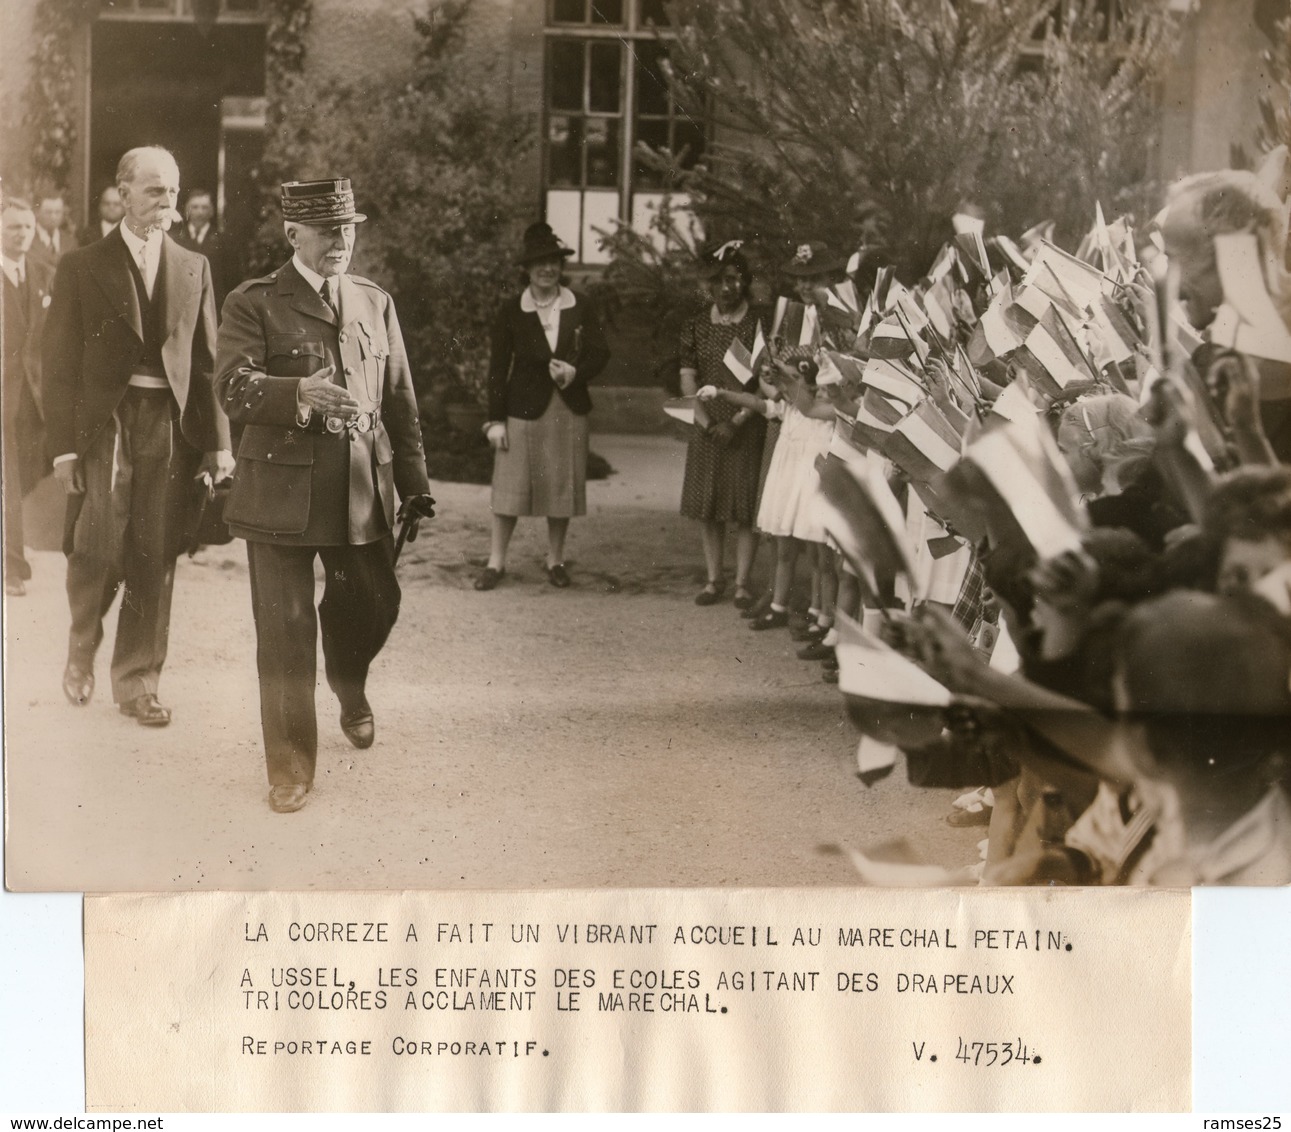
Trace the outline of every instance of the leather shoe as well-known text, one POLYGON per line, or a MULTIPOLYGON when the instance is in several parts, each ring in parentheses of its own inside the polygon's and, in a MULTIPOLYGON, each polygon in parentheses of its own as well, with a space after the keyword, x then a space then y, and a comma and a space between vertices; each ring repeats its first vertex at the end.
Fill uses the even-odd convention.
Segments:
POLYGON ((358 707, 348 711, 343 710, 340 719, 341 729, 351 744, 358 749, 367 749, 373 745, 375 734, 374 715, 365 698, 358 707))
POLYGON ((288 813, 300 810, 305 804, 309 788, 308 784, 290 784, 272 786, 269 793, 269 806, 275 813, 288 813))
POLYGON ((487 566, 475 580, 474 587, 477 591, 488 591, 494 589, 505 575, 505 571, 487 566))
POLYGON ((62 687, 66 698, 75 706, 86 706, 91 700, 95 685, 95 679, 93 673, 74 664, 68 663, 63 674, 62 687))
POLYGON ((171 722, 171 711, 160 704, 155 694, 146 693, 120 704, 119 709, 122 714, 132 717, 142 726, 155 727, 164 727, 171 722))
POLYGON ((547 570, 549 581, 552 586, 559 588, 568 588, 571 584, 571 579, 563 563, 548 566, 547 570))
POLYGON ((797 650, 798 658, 805 661, 823 661, 835 657, 834 647, 825 645, 820 641, 814 641, 797 650))

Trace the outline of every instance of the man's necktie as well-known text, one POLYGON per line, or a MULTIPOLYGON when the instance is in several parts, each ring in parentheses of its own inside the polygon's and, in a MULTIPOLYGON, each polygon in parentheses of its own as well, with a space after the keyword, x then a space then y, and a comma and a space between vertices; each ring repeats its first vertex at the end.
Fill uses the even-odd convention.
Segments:
POLYGON ((141 276, 144 282, 145 291, 151 300, 152 295, 152 287, 149 282, 149 275, 147 258, 147 247, 146 244, 139 249, 137 261, 141 276))
POLYGON ((319 294, 323 301, 336 317, 339 322, 339 312, 333 299, 328 280, 325 279, 321 285, 319 290, 319 294))

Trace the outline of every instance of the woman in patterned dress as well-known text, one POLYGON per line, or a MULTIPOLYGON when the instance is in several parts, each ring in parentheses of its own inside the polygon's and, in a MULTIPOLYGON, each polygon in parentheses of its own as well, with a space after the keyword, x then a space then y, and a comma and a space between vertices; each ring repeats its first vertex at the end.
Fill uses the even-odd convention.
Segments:
MULTIPOLYGON (((759 473, 766 421, 752 410, 711 399, 696 404, 696 422, 689 442, 680 513, 700 523, 708 582, 694 600, 700 605, 714 605, 724 594, 723 558, 728 524, 736 530, 735 606, 743 609, 754 601, 747 585, 757 543, 754 529, 759 473)), ((702 385, 739 392, 753 386, 755 379, 743 384, 723 362, 729 348, 737 337, 751 352, 758 325, 758 316, 750 301, 752 275, 748 263, 737 247, 727 244, 709 259, 710 288, 714 301, 711 307, 686 323, 681 334, 680 356, 682 393, 693 397, 702 385)))

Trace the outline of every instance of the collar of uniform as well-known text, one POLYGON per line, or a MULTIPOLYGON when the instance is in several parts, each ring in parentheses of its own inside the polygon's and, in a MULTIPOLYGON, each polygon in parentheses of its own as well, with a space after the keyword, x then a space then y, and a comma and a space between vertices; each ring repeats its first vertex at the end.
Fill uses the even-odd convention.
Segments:
MULTIPOLYGON (((298 256, 293 254, 292 265, 304 281, 317 293, 325 282, 325 278, 305 265, 298 256)), ((329 285, 329 291, 335 300, 339 291, 329 285)), ((337 286, 339 289, 339 280, 337 286)))
POLYGON ((203 242, 210 229, 210 224, 208 223, 198 227, 187 225, 190 238, 199 243, 203 242))
POLYGON ((119 226, 120 233, 128 249, 136 260, 145 248, 150 252, 154 249, 160 249, 163 234, 161 229, 152 229, 146 241, 132 231, 122 222, 119 226))
POLYGON ((558 297, 553 305, 539 308, 534 301, 530 288, 527 285, 521 294, 520 302, 521 310, 526 313, 536 313, 553 309, 564 310, 574 307, 576 303, 575 295, 567 288, 561 285, 558 297))

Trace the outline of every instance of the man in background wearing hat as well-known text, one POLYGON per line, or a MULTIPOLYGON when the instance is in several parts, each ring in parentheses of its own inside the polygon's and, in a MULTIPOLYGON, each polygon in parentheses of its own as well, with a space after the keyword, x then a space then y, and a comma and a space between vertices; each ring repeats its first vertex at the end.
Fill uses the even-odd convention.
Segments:
POLYGON ((171 153, 155 146, 129 150, 120 160, 116 177, 125 212, 119 227, 87 248, 68 251, 59 263, 43 335, 43 396, 48 448, 56 476, 68 494, 67 587, 72 622, 62 690, 73 705, 87 705, 94 689, 93 661, 103 635, 102 619, 124 582, 111 674, 114 698, 123 713, 149 728, 167 725, 171 714, 156 698, 160 674, 166 656, 175 565, 197 475, 225 478, 232 470, 228 425, 214 394, 215 303, 210 269, 204 257, 182 249, 163 233, 179 190, 179 171, 171 153))
POLYGON ((368 669, 396 622, 401 595, 394 568, 395 489, 402 501, 399 518, 413 523, 433 513, 413 385, 392 298, 372 282, 347 273, 359 221, 348 179, 283 184, 284 229, 295 254, 282 268, 234 288, 224 304, 217 361, 216 387, 233 426, 240 429, 239 466, 224 514, 233 533, 247 541, 270 806, 276 813, 300 810, 313 783, 317 749, 315 708, 316 643, 320 625, 326 677, 340 704, 340 726, 350 743, 363 750, 375 741, 374 715, 365 694, 368 669), (326 575, 323 597, 314 613, 314 557, 321 557, 326 575))

